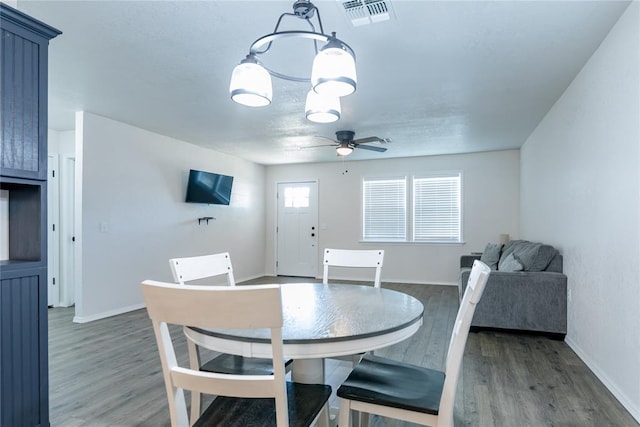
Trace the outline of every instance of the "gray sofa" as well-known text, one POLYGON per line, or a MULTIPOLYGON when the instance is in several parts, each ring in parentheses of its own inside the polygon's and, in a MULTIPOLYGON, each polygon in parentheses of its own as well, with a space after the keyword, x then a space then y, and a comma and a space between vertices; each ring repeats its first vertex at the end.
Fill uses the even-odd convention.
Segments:
POLYGON ((492 269, 483 295, 476 309, 472 323, 472 330, 487 329, 504 329, 545 334, 555 339, 563 339, 566 334, 567 312, 567 276, 562 273, 562 256, 552 246, 521 240, 513 240, 503 247, 490 243, 483 254, 471 255, 463 255, 460 260, 459 296, 462 296, 466 288, 470 270, 474 260, 482 258, 492 269), (493 257, 487 257, 488 251, 493 252, 493 257))

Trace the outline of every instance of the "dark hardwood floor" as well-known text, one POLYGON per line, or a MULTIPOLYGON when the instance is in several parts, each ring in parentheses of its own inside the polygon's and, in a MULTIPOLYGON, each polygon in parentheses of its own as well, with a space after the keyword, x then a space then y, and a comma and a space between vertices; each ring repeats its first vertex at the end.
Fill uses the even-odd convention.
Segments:
MULTIPOLYGON (((455 413, 456 426, 533 426, 611 426, 630 427, 639 425, 564 342, 537 336, 484 331, 470 334, 463 363, 463 369, 458 386, 455 413)), ((51 425, 68 427, 83 426, 101 427, 168 426, 168 409, 158 353, 150 322, 144 309, 84 324, 72 323, 74 308, 49 308, 50 400, 51 425)), ((383 283, 384 287, 411 294, 422 301, 425 307, 424 325, 412 338, 388 348, 377 350, 375 354, 443 370, 445 353, 458 306, 457 291, 455 287, 383 283)), ((335 389, 349 372, 348 363, 330 360, 327 367, 327 378, 335 389)), ((407 427, 411 424, 372 416, 371 426, 407 427)), ((186 342, 179 327, 171 330, 182 343, 180 354, 181 363, 187 364, 186 342)), ((249 281, 253 283, 300 281, 296 278, 267 278, 249 281)))

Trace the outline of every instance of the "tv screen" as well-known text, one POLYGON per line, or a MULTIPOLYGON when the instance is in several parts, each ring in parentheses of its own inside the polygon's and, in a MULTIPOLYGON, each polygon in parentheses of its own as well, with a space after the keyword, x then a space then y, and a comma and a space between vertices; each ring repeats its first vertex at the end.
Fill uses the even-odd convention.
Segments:
POLYGON ((230 201, 233 181, 233 177, 209 172, 194 170, 190 170, 185 201, 189 203, 199 203, 214 204, 229 205, 230 201))

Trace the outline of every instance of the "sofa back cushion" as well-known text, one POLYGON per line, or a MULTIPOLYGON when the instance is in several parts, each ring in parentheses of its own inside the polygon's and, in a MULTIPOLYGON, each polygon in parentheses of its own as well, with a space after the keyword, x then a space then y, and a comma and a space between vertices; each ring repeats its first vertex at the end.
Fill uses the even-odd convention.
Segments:
POLYGON ((512 240, 506 244, 502 251, 502 255, 498 264, 498 270, 502 270, 509 256, 511 255, 523 266, 522 271, 545 271, 551 262, 558 253, 556 249, 551 246, 540 243, 523 240, 512 240))
POLYGON ((555 255, 547 267, 545 271, 562 273, 563 271, 563 258, 561 254, 557 251, 555 255))
POLYGON ((513 253, 510 253, 505 259, 500 261, 500 270, 504 272, 514 272, 523 270, 523 265, 515 258, 513 253))
POLYGON ((491 270, 497 270, 502 248, 502 244, 492 243, 488 243, 485 248, 481 256, 480 260, 488 266, 489 266, 491 270))

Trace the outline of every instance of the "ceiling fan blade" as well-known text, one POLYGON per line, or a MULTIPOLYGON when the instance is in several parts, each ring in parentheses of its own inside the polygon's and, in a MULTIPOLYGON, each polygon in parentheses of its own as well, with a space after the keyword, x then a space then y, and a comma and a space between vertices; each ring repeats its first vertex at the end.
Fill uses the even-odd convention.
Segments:
POLYGON ((387 142, 384 139, 374 136, 370 137, 367 137, 354 140, 353 139, 353 143, 357 144, 361 144, 373 142, 380 142, 382 143, 387 142))
POLYGON ((340 144, 322 144, 318 145, 301 146, 295 147, 299 150, 312 148, 325 147, 330 147, 328 146, 335 147, 339 145, 340 144))
POLYGON ((320 135, 314 135, 315 138, 323 138, 331 141, 337 144, 339 144, 335 139, 320 135))
POLYGON ((367 150, 379 152, 383 152, 387 151, 387 148, 383 147, 374 146, 362 145, 357 143, 353 143, 354 148, 366 149, 367 150))

